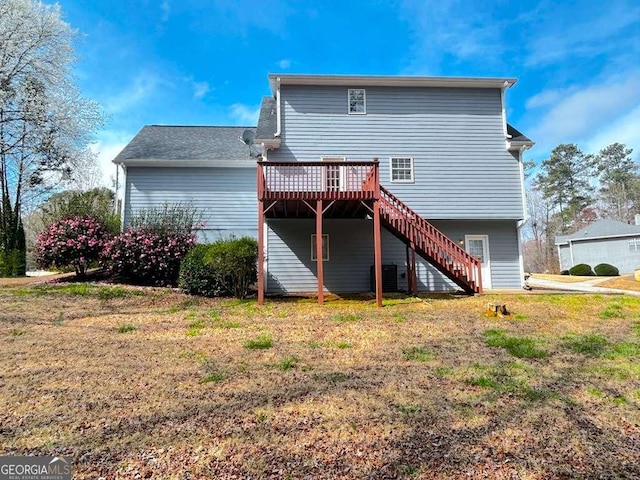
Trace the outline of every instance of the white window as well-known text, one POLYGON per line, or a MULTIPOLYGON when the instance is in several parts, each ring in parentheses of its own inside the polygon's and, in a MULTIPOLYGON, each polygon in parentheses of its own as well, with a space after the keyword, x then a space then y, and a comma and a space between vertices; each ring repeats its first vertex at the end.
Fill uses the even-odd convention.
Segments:
POLYGON ((629 241, 629 251, 634 252, 639 252, 640 250, 640 238, 634 238, 630 240, 629 241))
POLYGON ((410 183, 414 182, 413 163, 413 157, 391 157, 390 159, 391 181, 399 183, 410 183))
MULTIPOLYGON (((322 261, 329 261, 329 234, 322 234, 322 261)), ((311 260, 316 262, 317 258, 316 254, 317 250, 316 243, 317 235, 312 233, 311 238, 311 260)))
POLYGON ((348 89, 348 114, 366 114, 366 94, 365 89, 348 89))

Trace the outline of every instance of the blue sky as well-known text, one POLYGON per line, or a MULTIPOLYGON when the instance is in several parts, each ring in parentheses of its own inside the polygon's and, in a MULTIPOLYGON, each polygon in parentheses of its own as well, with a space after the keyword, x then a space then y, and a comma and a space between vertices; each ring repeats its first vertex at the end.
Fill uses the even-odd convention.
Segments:
POLYGON ((574 142, 591 153, 616 140, 634 148, 634 159, 640 152, 640 3, 631 0, 525 1, 500 0, 481 2, 474 0, 339 1, 227 0, 59 0, 67 21, 82 34, 77 44, 77 79, 85 96, 100 103, 109 118, 94 144, 107 178, 113 171, 110 161, 144 124, 255 125, 261 96, 269 94, 267 73, 293 73, 512 77, 520 80, 507 94, 508 121, 535 140, 537 145, 527 156, 540 162, 557 143, 574 142))

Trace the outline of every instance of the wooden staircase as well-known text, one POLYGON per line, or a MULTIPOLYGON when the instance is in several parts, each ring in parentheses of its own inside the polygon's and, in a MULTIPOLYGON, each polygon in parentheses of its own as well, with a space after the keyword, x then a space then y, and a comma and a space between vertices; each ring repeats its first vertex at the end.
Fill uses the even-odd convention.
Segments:
POLYGON ((381 222, 388 230, 469 294, 482 293, 481 266, 480 261, 471 255, 428 222, 390 192, 380 185, 380 191, 379 206, 381 222))

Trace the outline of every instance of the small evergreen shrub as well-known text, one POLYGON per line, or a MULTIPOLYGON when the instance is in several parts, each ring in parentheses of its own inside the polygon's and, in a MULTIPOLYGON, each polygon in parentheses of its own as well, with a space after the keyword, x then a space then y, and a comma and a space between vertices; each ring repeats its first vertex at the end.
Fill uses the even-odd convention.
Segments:
POLYGON ((130 227, 106 244, 102 256, 102 264, 108 271, 124 280, 135 284, 165 286, 169 285, 173 286, 177 285, 180 266, 182 260, 195 243, 195 237, 192 233, 183 231, 165 231, 139 227, 137 228, 130 227))
POLYGON ((587 264, 578 264, 569 269, 569 274, 572 276, 593 276, 594 274, 591 268, 592 267, 587 264))
POLYGON ((258 245, 254 239, 248 237, 232 238, 225 240, 220 240, 210 245, 205 258, 205 264, 212 269, 217 283, 228 293, 238 298, 245 298, 249 292, 250 285, 257 281, 257 263, 258 245))
POLYGON ((567 269, 563 270, 560 273, 560 275, 567 275, 568 277, 569 273, 569 270, 565 270, 567 269))
POLYGON ((41 268, 64 268, 69 266, 73 267, 77 276, 84 276, 89 265, 97 261, 105 244, 109 241, 110 235, 102 223, 90 216, 81 216, 61 220, 53 223, 43 232, 38 237, 36 243, 36 261, 41 268))
POLYGON ((208 244, 200 244, 193 247, 188 253, 182 263, 180 269, 178 286, 185 294, 210 297, 222 295, 226 293, 224 287, 218 283, 214 270, 205 261, 210 245, 208 244))
POLYGON ((597 276, 619 276, 619 270, 614 266, 606 263, 602 263, 594 266, 594 271, 597 276))

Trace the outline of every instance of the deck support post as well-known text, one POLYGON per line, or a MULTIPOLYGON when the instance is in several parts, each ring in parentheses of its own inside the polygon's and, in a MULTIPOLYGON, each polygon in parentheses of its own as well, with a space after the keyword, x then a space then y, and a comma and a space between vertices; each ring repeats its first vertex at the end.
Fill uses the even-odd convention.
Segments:
POLYGON ((316 209, 316 249, 317 271, 318 293, 318 303, 323 306, 324 300, 324 290, 323 267, 323 241, 322 234, 323 204, 322 200, 317 200, 316 209))
POLYGON ((264 292, 265 288, 264 281, 264 209, 264 201, 260 200, 259 199, 258 204, 259 211, 258 212, 258 267, 257 277, 258 275, 258 305, 264 305, 264 292))
POLYGON ((375 285, 376 303, 378 308, 382 308, 382 263, 381 240, 381 230, 380 209, 379 200, 377 199, 373 202, 374 230, 374 258, 375 280, 375 285))

